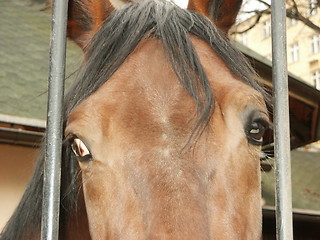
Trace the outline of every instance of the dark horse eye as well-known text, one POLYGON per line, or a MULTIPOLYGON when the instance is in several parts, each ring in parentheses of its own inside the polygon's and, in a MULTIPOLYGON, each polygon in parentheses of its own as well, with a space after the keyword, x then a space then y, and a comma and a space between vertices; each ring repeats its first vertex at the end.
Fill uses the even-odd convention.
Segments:
POLYGON ((78 138, 74 138, 71 144, 71 147, 74 153, 79 161, 87 161, 92 160, 92 157, 90 152, 86 146, 83 142, 83 141, 78 138))
POLYGON ((262 119, 258 119, 248 124, 246 133, 249 143, 253 144, 254 145, 262 145, 263 141, 263 136, 265 132, 265 131, 268 127, 268 122, 262 119))

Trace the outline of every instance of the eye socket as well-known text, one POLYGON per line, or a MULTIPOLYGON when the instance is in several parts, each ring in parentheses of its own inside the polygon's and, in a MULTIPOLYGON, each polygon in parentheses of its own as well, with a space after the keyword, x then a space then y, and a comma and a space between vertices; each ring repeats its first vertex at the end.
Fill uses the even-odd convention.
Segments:
POLYGON ((71 146, 72 150, 79 161, 83 162, 86 161, 90 161, 92 160, 92 156, 89 150, 85 144, 84 144, 82 140, 76 137, 74 137, 71 141, 71 146))
POLYGON ((261 146, 263 142, 263 136, 265 132, 269 127, 269 124, 267 120, 263 119, 256 119, 248 124, 247 127, 246 133, 249 143, 254 145, 261 146))

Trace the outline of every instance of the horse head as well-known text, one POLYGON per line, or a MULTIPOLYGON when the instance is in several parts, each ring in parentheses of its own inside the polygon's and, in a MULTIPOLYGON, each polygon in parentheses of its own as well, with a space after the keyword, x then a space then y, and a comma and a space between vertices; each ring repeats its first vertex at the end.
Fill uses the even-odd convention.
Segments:
POLYGON ((100 81, 97 87, 68 113, 65 133, 74 151, 81 169, 85 201, 92 239, 259 239, 261 230, 260 182, 259 155, 263 132, 267 126, 268 116, 261 90, 254 82, 249 67, 224 36, 235 21, 242 1, 226 1, 190 1, 188 7, 193 13, 162 2, 152 3, 145 1, 129 4, 122 0, 106 1, 74 1, 69 10, 69 36, 83 48, 88 61, 78 84, 80 87, 83 81, 100 81), (216 26, 211 26, 205 18, 200 18, 199 14, 207 16, 216 26), (118 54, 113 59, 111 54, 118 54), (118 46, 120 52, 114 51, 118 46), (114 69, 109 69, 118 64, 114 69))
MULTIPOLYGON (((61 203, 60 239, 124 239, 128 240, 153 239, 202 239, 260 239, 262 216, 261 208, 260 164, 259 160, 264 130, 268 127, 268 114, 263 90, 255 79, 256 75, 243 55, 233 47, 227 37, 228 30, 234 23, 242 1, 234 0, 190 0, 187 11, 165 1, 147 1, 129 2, 121 0, 69 0, 68 34, 84 51, 85 60, 65 99, 64 118, 65 143, 63 149, 61 203)), ((20 204, 5 230, 2 239, 34 239, 39 238, 44 157, 42 156, 29 186, 20 204)))

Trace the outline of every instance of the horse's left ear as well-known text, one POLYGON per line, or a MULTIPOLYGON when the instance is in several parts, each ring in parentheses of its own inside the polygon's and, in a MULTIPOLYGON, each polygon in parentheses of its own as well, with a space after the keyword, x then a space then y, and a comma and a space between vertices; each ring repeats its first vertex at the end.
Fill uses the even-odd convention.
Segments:
POLYGON ((101 25, 108 16, 116 9, 120 8, 130 2, 130 0, 69 0, 68 5, 68 17, 67 34, 70 39, 74 41, 83 49, 85 49, 92 36, 97 32, 101 25))
POLYGON ((234 24, 242 3, 242 0, 189 0, 188 9, 195 11, 209 18, 214 22, 216 26, 226 34, 227 34, 229 30, 234 24))

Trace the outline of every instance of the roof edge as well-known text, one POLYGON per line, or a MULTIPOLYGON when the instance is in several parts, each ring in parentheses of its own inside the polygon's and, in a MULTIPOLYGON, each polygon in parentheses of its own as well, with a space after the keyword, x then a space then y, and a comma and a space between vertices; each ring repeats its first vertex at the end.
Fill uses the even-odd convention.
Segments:
POLYGON ((42 128, 46 128, 46 122, 45 120, 37 119, 22 117, 15 116, 3 114, 0 113, 0 122, 3 122, 13 124, 17 124, 32 127, 42 128))
MULTIPOLYGON (((266 65, 272 69, 272 61, 255 51, 251 49, 246 46, 235 40, 233 43, 241 52, 248 56, 257 60, 266 65)), ((300 77, 288 71, 288 77, 290 77, 294 79, 304 83, 304 84, 314 88, 312 85, 305 81, 300 77)))
MULTIPOLYGON (((312 217, 320 217, 320 211, 316 210, 304 209, 296 208, 292 208, 292 213, 296 215, 304 215, 312 217)), ((276 210, 277 209, 273 206, 266 205, 262 207, 263 211, 268 211, 275 212, 276 210)))
MULTIPOLYGON (((307 93, 308 97, 313 99, 313 101, 318 102, 320 101, 320 91, 318 90, 313 86, 309 83, 303 80, 303 79, 288 71, 288 81, 290 93, 294 88, 301 90, 301 88, 305 91, 309 92, 307 93)), ((271 61, 265 57, 253 50, 244 45, 237 41, 232 41, 233 45, 238 49, 250 59, 250 57, 253 61, 258 62, 267 67, 270 71, 272 74, 272 61, 271 61)))

